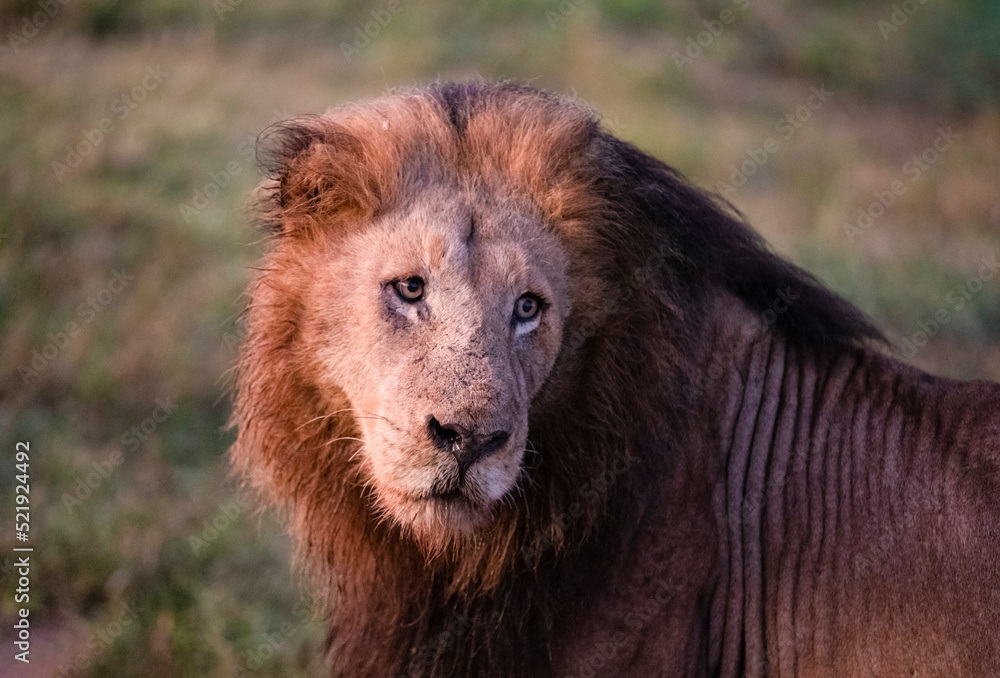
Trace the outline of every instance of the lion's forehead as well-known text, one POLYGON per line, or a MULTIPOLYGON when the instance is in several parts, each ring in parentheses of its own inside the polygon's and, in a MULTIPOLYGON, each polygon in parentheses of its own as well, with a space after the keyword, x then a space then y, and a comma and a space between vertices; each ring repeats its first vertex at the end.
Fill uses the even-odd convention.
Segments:
POLYGON ((479 204, 475 199, 465 196, 433 192, 386 216, 359 236, 360 251, 370 259, 372 275, 383 280, 412 276, 428 277, 432 283, 473 290, 486 295, 519 293, 535 287, 545 288, 537 291, 553 295, 565 274, 565 254, 556 236, 534 215, 512 207, 498 208, 492 203, 479 204))

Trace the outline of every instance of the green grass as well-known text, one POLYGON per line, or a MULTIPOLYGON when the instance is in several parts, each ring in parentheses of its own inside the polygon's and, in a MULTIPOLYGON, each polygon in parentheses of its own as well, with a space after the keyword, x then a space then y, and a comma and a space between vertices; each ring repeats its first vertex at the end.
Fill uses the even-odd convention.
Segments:
MULTIPOLYGON (((655 2, 509 0, 460 6, 431 0, 408 0, 349 62, 342 50, 386 3, 243 0, 219 15, 210 2, 79 0, 68 4, 15 53, 5 49, 0 70, 0 448, 28 439, 32 446, 33 613, 40 662, 27 675, 47 675, 83 654, 87 676, 322 676, 322 624, 302 603, 303 591, 290 572, 288 543, 278 519, 243 508, 202 546, 206 526, 241 500, 225 473, 228 371, 234 359, 240 296, 260 249, 244 208, 258 176, 249 145, 275 118, 323 110, 332 104, 435 78, 510 77, 576 95, 602 112, 607 127, 680 168, 703 186, 714 189, 807 98, 813 85, 834 93, 730 198, 781 252, 800 262, 867 311, 895 338, 909 337, 978 271, 982 256, 1000 252, 1000 106, 998 91, 1000 13, 990 0, 927 3, 884 40, 876 23, 890 16, 891 4, 855 0, 817 5, 796 0, 752 2, 681 70, 674 57, 735 2, 719 0, 681 9, 655 2), (841 227, 904 171, 905 163, 950 125, 960 138, 853 244, 841 227), (60 181, 52 167, 107 117, 115 128, 60 181), (73 321, 81 327, 26 383, 19 372, 73 321), (123 459, 72 511, 65 499, 116 451, 123 459), (151 416, 163 396, 176 399, 176 408, 138 445, 122 439, 151 416), (114 106, 159 65, 168 74, 120 119, 114 106), (79 309, 107 288, 117 270, 135 278, 87 318, 79 309)), ((1000 379, 1000 278, 986 283, 912 361, 926 369, 951 376, 1000 379)), ((37 0, 17 1, 0 10, 6 37, 38 9, 37 0)), ((0 467, 0 506, 13 506, 13 467, 0 467)), ((7 577, 0 607, 3 620, 15 614, 7 577)), ((12 534, 4 531, 0 551, 10 553, 12 534)))

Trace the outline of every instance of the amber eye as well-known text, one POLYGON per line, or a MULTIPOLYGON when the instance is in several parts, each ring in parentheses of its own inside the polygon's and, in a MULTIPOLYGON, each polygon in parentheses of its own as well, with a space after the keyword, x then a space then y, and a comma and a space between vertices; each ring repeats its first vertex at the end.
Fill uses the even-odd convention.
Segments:
POLYGON ((401 299, 409 303, 414 303, 418 301, 423 297, 424 289, 424 281, 418 277, 411 277, 394 283, 396 290, 401 299))
POLYGON ((538 297, 532 294, 524 294, 515 301, 514 316, 517 321, 524 322, 534 319, 538 314, 541 308, 541 303, 538 297))

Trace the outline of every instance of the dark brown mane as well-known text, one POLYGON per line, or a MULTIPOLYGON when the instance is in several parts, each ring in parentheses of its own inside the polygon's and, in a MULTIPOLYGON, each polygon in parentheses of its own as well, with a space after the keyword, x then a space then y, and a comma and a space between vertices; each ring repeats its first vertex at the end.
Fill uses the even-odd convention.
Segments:
POLYGON ((827 289, 809 273, 779 257, 728 202, 693 185, 675 169, 602 131, 597 142, 606 173, 602 178, 603 189, 610 200, 627 208, 627 213, 641 224, 637 228, 656 234, 665 253, 663 262, 676 271, 680 278, 702 288, 707 281, 718 283, 744 301, 752 309, 761 313, 772 307, 780 290, 791 288, 799 297, 784 312, 774 314, 773 326, 794 345, 814 351, 884 341, 882 335, 858 309, 827 289))
POLYGON ((794 345, 830 352, 881 337, 857 309, 825 289, 808 274, 774 255, 737 215, 664 164, 602 131, 594 114, 566 99, 517 86, 471 83, 402 91, 377 102, 287 123, 268 136, 264 213, 275 234, 307 233, 307 238, 280 237, 249 292, 248 334, 240 359, 235 415, 240 435, 231 453, 235 468, 269 501, 286 509, 301 558, 316 575, 344 626, 332 649, 337 664, 366 667, 367 675, 396 675, 407 668, 371 651, 369 638, 392 635, 394 644, 418 648, 409 668, 436 666, 435 672, 412 675, 530 675, 551 660, 543 639, 579 591, 600 580, 636 524, 652 492, 652 479, 670 470, 671 454, 641 449, 652 426, 660 439, 681 445, 693 376, 686 359, 707 290, 715 285, 733 293, 759 314, 770 308, 778 291, 790 287, 799 298, 773 322, 794 345), (400 528, 373 515, 369 498, 357 483, 356 426, 346 398, 324 398, 304 376, 316 371, 299 335, 304 308, 298 296, 313 273, 302 263, 319 234, 359 226, 432 180, 457 181, 470 172, 486 185, 528 196, 574 256, 570 272, 596 294, 576 300, 553 375, 530 412, 530 456, 523 491, 501 509, 487 538, 428 556, 400 528), (673 385, 671 394, 649 396, 650 380, 673 385))

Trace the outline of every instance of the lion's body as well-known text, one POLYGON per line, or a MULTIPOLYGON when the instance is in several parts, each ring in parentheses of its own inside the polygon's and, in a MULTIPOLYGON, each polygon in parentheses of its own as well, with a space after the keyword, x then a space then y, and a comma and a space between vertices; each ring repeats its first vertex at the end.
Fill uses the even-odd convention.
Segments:
POLYGON ((665 166, 602 131, 590 113, 562 99, 511 86, 444 85, 402 93, 287 127, 271 193, 277 243, 250 292, 248 335, 241 357, 233 463, 268 500, 286 508, 302 560, 333 605, 330 654, 335 676, 914 676, 1000 675, 1000 386, 934 379, 878 353, 878 335, 857 311, 766 250, 748 228, 665 166))

